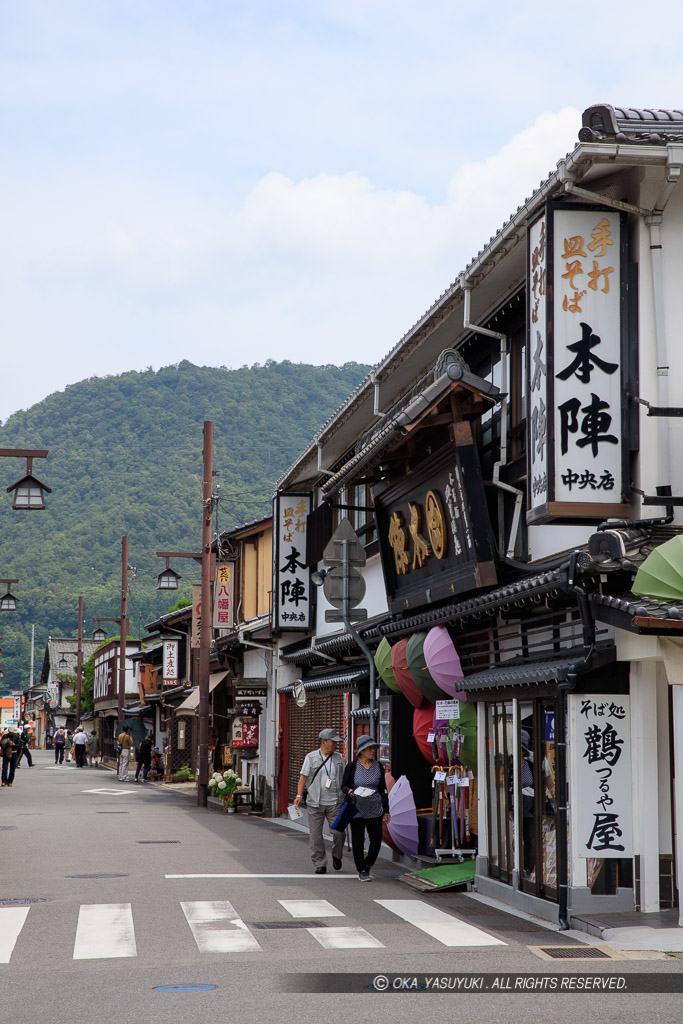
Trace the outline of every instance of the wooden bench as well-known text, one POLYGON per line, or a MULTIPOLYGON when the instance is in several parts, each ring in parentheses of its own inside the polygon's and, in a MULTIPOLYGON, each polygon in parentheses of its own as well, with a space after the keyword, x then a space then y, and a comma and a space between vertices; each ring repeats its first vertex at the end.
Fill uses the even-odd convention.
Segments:
POLYGON ((233 798, 236 809, 243 804, 246 804, 252 812, 255 808, 255 796, 251 787, 238 787, 233 792, 233 798))

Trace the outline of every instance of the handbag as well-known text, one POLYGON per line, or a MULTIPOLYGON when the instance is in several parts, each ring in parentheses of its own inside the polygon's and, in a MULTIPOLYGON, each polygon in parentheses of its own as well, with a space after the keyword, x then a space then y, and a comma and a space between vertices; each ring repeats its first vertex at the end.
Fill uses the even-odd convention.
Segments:
POLYGON ((355 800, 347 795, 337 816, 331 826, 331 829, 344 833, 352 819, 359 812, 355 800))

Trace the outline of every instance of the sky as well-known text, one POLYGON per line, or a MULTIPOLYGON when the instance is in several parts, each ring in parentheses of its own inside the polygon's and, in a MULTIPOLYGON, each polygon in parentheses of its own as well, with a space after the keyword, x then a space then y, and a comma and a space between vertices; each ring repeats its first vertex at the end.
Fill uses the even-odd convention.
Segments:
POLYGON ((599 101, 621 106, 683 108, 683 8, 677 0, 624 0, 610 13, 585 0, 563 5, 524 0, 478 4, 450 0, 0 0, 0 324, 4 344, 0 420, 79 380, 181 362, 233 368, 273 359, 315 363, 376 362, 382 359, 576 143, 582 109, 599 101))

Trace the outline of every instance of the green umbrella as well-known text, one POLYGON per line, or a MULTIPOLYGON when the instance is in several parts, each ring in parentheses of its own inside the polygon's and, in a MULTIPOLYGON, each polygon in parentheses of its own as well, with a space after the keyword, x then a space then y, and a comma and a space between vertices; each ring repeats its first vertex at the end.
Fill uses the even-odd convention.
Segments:
POLYGON ((418 688, 430 702, 434 703, 438 700, 446 699, 446 695, 434 680, 427 668, 423 648, 427 633, 418 632, 411 636, 406 649, 406 653, 408 668, 415 684, 418 688))
POLYGON ((386 637, 383 637, 375 652, 374 659, 377 670, 382 679, 389 688, 396 693, 401 693, 401 690, 397 682, 392 668, 391 659, 391 653, 392 649, 386 637))
POLYGON ((443 741, 448 749, 450 762, 454 735, 459 735, 463 737, 460 743, 459 756, 463 765, 475 772, 477 768, 477 715, 476 704, 460 701, 459 707, 461 716, 457 719, 441 720, 435 721, 435 730, 438 738, 443 736, 443 741))
POLYGON ((665 600, 683 600, 683 537, 678 535, 654 549, 639 568, 634 581, 632 590, 635 595, 665 600))

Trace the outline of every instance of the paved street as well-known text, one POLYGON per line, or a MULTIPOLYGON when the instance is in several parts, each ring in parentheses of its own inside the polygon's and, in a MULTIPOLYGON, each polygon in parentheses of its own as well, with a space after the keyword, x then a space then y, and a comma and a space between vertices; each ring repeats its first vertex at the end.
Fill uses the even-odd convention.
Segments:
MULTIPOLYGON (((316 995, 282 992, 282 977, 303 972, 383 973, 468 972, 681 972, 683 961, 672 958, 590 962, 541 960, 528 946, 581 948, 576 941, 456 893, 423 896, 395 880, 405 869, 380 859, 369 884, 359 884, 349 852, 342 872, 313 876, 305 837, 280 825, 240 814, 229 816, 205 810, 161 787, 119 783, 110 771, 54 765, 52 752, 36 751, 36 767, 18 770, 13 788, 1 791, 0 971, 4 976, 3 992, 31 993, 31 1020, 47 1017, 55 1024, 90 1024, 95 1014, 113 1022, 212 1019, 322 1021, 346 1004, 382 1022, 416 1014, 422 1022, 448 1019, 549 1021, 583 1019, 588 1011, 606 1021, 679 1020, 681 995, 467 995, 451 993, 316 995), (160 986, 203 985, 216 987, 198 992, 159 991, 160 986)), ((4 1006, 0 1019, 18 1021, 4 1006)))

